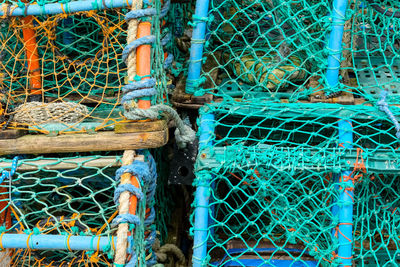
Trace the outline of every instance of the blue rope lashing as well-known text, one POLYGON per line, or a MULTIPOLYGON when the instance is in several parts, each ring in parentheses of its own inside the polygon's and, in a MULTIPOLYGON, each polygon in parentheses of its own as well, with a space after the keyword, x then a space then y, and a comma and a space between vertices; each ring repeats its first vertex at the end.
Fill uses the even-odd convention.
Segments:
POLYGON ((388 91, 386 90, 382 90, 380 94, 380 98, 377 104, 379 106, 379 110, 380 110, 386 113, 386 114, 392 122, 394 124, 396 131, 396 136, 399 140, 400 138, 400 125, 399 123, 391 111, 390 111, 388 103, 387 104, 386 100, 388 93, 388 91))
POLYGON ((151 96, 155 95, 157 92, 158 91, 154 88, 144 88, 142 89, 130 92, 124 95, 121 99, 121 104, 123 104, 134 99, 142 97, 151 96))
MULTIPOLYGON (((154 16, 158 13, 157 12, 155 8, 146 8, 144 9, 132 10, 127 13, 125 17, 125 20, 128 22, 133 19, 137 19, 143 17, 147 17, 154 16)), ((167 0, 163 6, 160 12, 160 16, 159 16, 161 19, 166 16, 170 7, 170 0, 167 0)))
POLYGON ((135 176, 139 181, 148 180, 150 175, 150 171, 149 166, 146 162, 138 161, 134 161, 132 164, 120 167, 116 172, 115 180, 119 180, 120 179, 122 174, 127 173, 129 173, 135 176))
POLYGON ((15 158, 14 156, 12 163, 10 171, 2 171, 2 173, 0 179, 0 185, 7 177, 10 178, 15 174, 18 164, 19 157, 17 155, 15 158))
POLYGON ((131 193, 136 196, 138 201, 142 200, 143 198, 143 194, 140 189, 135 186, 131 184, 121 184, 115 189, 114 194, 114 200, 115 204, 119 204, 119 198, 121 194, 121 193, 126 192, 126 191, 131 193))
POLYGON ((154 222, 155 218, 155 210, 153 206, 150 211, 150 213, 146 219, 144 221, 144 225, 147 226, 151 225, 154 222))
POLYGON ((161 44, 162 46, 166 46, 171 40, 172 37, 170 36, 172 36, 171 33, 167 33, 161 40, 161 44))
POLYGON ((111 224, 112 227, 114 227, 120 224, 125 223, 131 224, 138 225, 140 224, 140 220, 138 216, 136 215, 131 214, 127 213, 128 214, 120 214, 116 216, 113 220, 111 224))
POLYGON ((127 45, 124 49, 122 53, 122 59, 126 64, 129 54, 132 52, 138 47, 142 45, 155 43, 154 42, 156 41, 156 37, 153 35, 147 35, 135 40, 127 45))
POLYGON ((124 94, 132 91, 139 90, 143 88, 151 88, 155 86, 156 84, 156 79, 152 78, 148 79, 147 79, 139 81, 125 85, 122 89, 122 91, 124 94))
POLYGON ((168 68, 172 65, 174 58, 172 54, 168 54, 167 58, 165 59, 164 66, 165 70, 166 69, 168 68))
POLYGON ((156 234, 157 234, 155 229, 153 229, 148 235, 146 239, 146 249, 152 248, 151 247, 153 243, 154 243, 156 238, 156 234))

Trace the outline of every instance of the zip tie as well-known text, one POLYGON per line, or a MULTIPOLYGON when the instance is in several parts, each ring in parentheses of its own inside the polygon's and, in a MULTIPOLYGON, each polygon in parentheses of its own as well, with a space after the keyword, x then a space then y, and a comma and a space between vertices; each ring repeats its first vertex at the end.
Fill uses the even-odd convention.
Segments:
POLYGON ((2 234, 1 232, 0 239, 0 246, 1 250, 5 250, 5 249, 2 242, 3 241, 2 238, 5 233, 4 231, 2 234))
POLYGON ((69 240, 72 235, 71 233, 70 235, 68 235, 66 242, 68 250, 72 252, 72 249, 70 247, 69 240))
POLYGON ((29 245, 29 243, 31 235, 35 234, 33 233, 35 232, 32 232, 28 235, 26 243, 27 247, 27 249, 31 249, 29 245))

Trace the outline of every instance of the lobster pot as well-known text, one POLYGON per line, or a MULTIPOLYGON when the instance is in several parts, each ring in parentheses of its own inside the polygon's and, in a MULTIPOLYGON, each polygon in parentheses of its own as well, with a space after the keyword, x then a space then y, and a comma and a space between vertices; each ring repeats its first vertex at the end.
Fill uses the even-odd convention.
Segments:
POLYGON ((345 26, 344 38, 345 46, 343 52, 343 61, 341 67, 343 90, 353 93, 356 98, 364 99, 365 101, 374 102, 379 96, 382 91, 387 90, 389 93, 387 100, 388 102, 397 103, 398 101, 399 71, 400 63, 398 59, 399 53, 399 38, 400 14, 398 11, 399 6, 397 1, 388 1, 382 6, 372 1, 352 1, 345 26))
MULTIPOLYGON (((371 264, 381 265, 383 258, 374 255, 384 255, 388 261, 395 264, 397 257, 396 248, 398 240, 396 232, 397 216, 397 183, 398 159, 396 129, 386 115, 373 107, 363 106, 341 108, 341 105, 322 104, 255 103, 233 102, 228 105, 210 104, 202 110, 200 120, 200 150, 196 164, 196 194, 193 227, 195 240, 193 261, 197 267, 203 264, 214 266, 248 266, 250 260, 255 267, 262 263, 274 265, 287 261, 304 266, 328 266, 343 264, 345 260, 353 261, 342 251, 347 248, 354 258, 354 262, 362 262, 368 258, 371 264)), ((398 117, 399 113, 396 108, 394 115, 398 117)))
POLYGON ((267 99, 290 99, 294 101, 300 99, 305 99, 315 91, 321 91, 320 85, 325 83, 324 78, 328 58, 327 39, 331 30, 329 19, 332 10, 332 1, 274 1, 224 0, 210 0, 208 11, 204 1, 197 1, 196 15, 192 18, 195 27, 192 40, 192 50, 197 50, 200 44, 204 47, 203 56, 204 60, 201 68, 201 61, 193 51, 189 67, 189 72, 186 87, 186 92, 195 94, 211 93, 218 97, 226 98, 267 99), (197 33, 202 24, 206 24, 206 30, 204 35, 197 33))
MULTIPOLYGON (((399 237, 398 226, 400 218, 399 210, 399 200, 398 191, 399 185, 397 173, 367 173, 358 183, 355 188, 354 227, 354 262, 357 264, 364 264, 364 266, 380 266, 391 265, 395 266, 399 264, 400 260, 398 247, 400 242, 399 237)), ((397 159, 385 162, 385 164, 398 164, 398 156, 397 159)))
MULTIPOLYGON (((115 249, 112 239, 115 231, 111 226, 111 221, 117 214, 117 207, 113 200, 113 192, 118 183, 114 180, 116 169, 121 165, 121 157, 113 155, 81 155, 66 157, 33 157, 19 160, 17 171, 11 179, 5 179, 1 185, 1 195, 0 199, 2 232, 1 245, 8 248, 11 234, 15 234, 12 239, 18 241, 25 237, 25 242, 17 243, 15 249, 10 252, 11 266, 34 266, 41 264, 84 266, 90 262, 98 266, 108 266, 112 260, 112 253, 115 249), (79 237, 93 239, 86 251, 75 250, 74 239, 79 237), (61 243, 55 244, 54 235, 61 239, 61 243), (104 244, 99 241, 100 237, 106 240, 104 244), (100 249, 105 243, 108 247, 100 249), (44 235, 44 240, 38 238, 44 235), (37 244, 34 240, 39 240, 37 244)), ((0 161, 1 167, 8 168, 11 164, 11 160, 3 158, 0 161)))
MULTIPOLYGON (((34 133, 56 134, 75 133, 90 133, 106 130, 113 130, 115 125, 125 120, 124 109, 121 104, 122 96, 127 92, 122 89, 128 82, 126 61, 123 56, 124 49, 127 45, 127 23, 125 17, 129 10, 129 3, 124 1, 113 3, 116 8, 111 5, 97 7, 87 2, 55 3, 54 5, 44 0, 45 13, 60 5, 65 9, 63 13, 47 15, 17 16, 19 9, 13 6, 9 9, 15 9, 16 14, 0 20, 0 85, 2 89, 0 100, 3 111, 0 124, 7 122, 6 128, 14 129, 27 128, 34 133), (73 5, 78 6, 82 10, 94 10, 74 12, 73 5)), ((161 39, 167 36, 169 31, 167 26, 161 29, 160 13, 149 17, 150 34, 155 38, 148 44, 154 47, 145 57, 146 63, 141 62, 143 68, 151 68, 151 77, 158 81, 147 99, 153 104, 164 102, 166 98, 166 73, 164 69, 163 47, 168 41, 161 43, 161 39)), ((149 7, 157 10, 161 10, 161 2, 156 1, 149 7)), ((149 75, 143 77, 135 76, 136 70, 130 80, 141 78, 148 79, 149 75)), ((35 9, 27 9, 28 15, 35 9)), ((167 8, 162 15, 166 17, 167 8)))

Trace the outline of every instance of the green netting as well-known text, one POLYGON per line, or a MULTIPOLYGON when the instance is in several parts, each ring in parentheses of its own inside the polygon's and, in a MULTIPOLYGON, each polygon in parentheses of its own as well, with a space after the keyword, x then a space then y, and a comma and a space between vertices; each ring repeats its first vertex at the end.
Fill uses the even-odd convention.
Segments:
MULTIPOLYGON (((343 260, 338 255, 339 215, 336 209, 347 204, 339 199, 342 193, 354 192, 353 225, 353 261, 361 266, 396 266, 399 259, 398 208, 398 172, 400 165, 396 130, 389 118, 375 107, 366 105, 350 106, 335 104, 318 104, 225 101, 202 108, 200 135, 209 134, 209 138, 201 141, 203 145, 196 163, 197 178, 194 184, 198 187, 206 183, 207 189, 204 197, 211 197, 207 207, 210 218, 207 233, 208 250, 201 264, 215 266, 248 266, 245 260, 253 260, 254 267, 266 264, 277 266, 287 259, 292 266, 337 266, 343 260), (340 120, 352 124, 353 140, 350 144, 340 140, 340 120), (205 117, 208 125, 214 125, 215 131, 210 131, 203 125, 205 117), (207 119, 206 114, 214 114, 215 120, 207 119), (344 171, 351 171, 347 176, 344 171)), ((400 112, 398 108, 392 107, 393 115, 398 117, 400 112)), ((193 231, 203 231, 194 225, 193 231)))
POLYGON ((344 39, 345 45, 344 52, 344 61, 342 65, 343 86, 343 90, 351 92, 357 97, 361 97, 371 101, 379 96, 380 91, 387 90, 390 92, 388 101, 398 103, 399 67, 399 43, 398 39, 399 35, 398 31, 400 19, 398 11, 399 5, 397 1, 385 1, 375 5, 372 1, 363 2, 361 1, 355 1, 351 3, 352 10, 349 14, 345 27, 344 39))
MULTIPOLYGON (((0 20, 0 68, 0 84, 1 88, 0 101, 3 111, 0 125, 7 121, 9 128, 29 127, 31 131, 47 133, 55 131, 59 133, 107 130, 112 129, 115 124, 125 120, 121 103, 123 86, 128 83, 126 65, 122 58, 123 50, 127 43, 127 23, 125 19, 128 8, 116 8, 55 15, 19 17, 5 17, 0 20), (55 103, 62 107, 54 111, 50 104, 55 103), (40 105, 29 103, 36 101, 47 103, 40 105), (42 115, 47 112, 52 114, 49 119, 42 115)), ((155 94, 149 98, 153 104, 168 103, 167 83, 168 79, 165 69, 166 52, 161 41, 169 35, 169 25, 164 26, 160 20, 161 1, 154 1, 153 6, 159 13, 147 19, 151 24, 151 33, 155 38, 148 61, 151 66, 150 76, 157 80, 155 94)))
MULTIPOLYGON (((398 54, 399 50, 398 33, 400 16, 398 1, 348 1, 347 11, 340 10, 345 1, 277 1, 211 0, 207 17, 193 17, 194 24, 207 22, 206 36, 197 36, 192 41, 192 49, 205 41, 200 77, 196 77, 190 70, 198 61, 191 59, 186 89, 193 90, 195 95, 213 94, 215 102, 202 108, 200 120, 201 147, 196 165, 196 181, 197 193, 195 203, 196 219, 193 224, 195 239, 193 260, 197 266, 249 266, 280 265, 287 261, 288 266, 330 266, 355 264, 359 266, 397 266, 399 261, 398 206, 399 135, 398 82, 399 67, 398 54), (332 29, 344 28, 343 41, 329 39, 332 29), (353 247, 350 255, 345 256, 341 250, 349 244, 353 247), (339 71, 339 83, 332 82, 332 70, 339 71), (200 215, 205 209, 209 217, 207 228, 200 215), (352 234, 340 232, 349 225, 353 226, 352 234), (343 47, 342 56, 334 46, 335 42, 343 47), (205 256, 201 252, 206 242, 205 256), (340 68, 333 62, 340 60, 340 68), (211 113, 216 119, 210 120, 211 113)), ((338 38, 340 30, 334 33, 338 38)))
MULTIPOLYGON (((398 37, 399 20, 398 5, 397 1, 385 1, 377 4, 372 1, 349 1, 346 14, 336 16, 344 22, 333 23, 331 17, 333 1, 256 1, 234 0, 215 0, 210 2, 207 22, 207 33, 204 37, 205 41, 201 76, 190 81, 196 94, 213 93, 216 97, 253 99, 266 98, 273 100, 286 99, 292 103, 299 100, 328 101, 339 101, 331 98, 338 96, 346 96, 346 103, 375 102, 381 90, 389 90, 392 95, 388 100, 395 103, 394 98, 398 96, 398 83, 399 69, 398 52, 399 48, 398 37), (336 55, 328 36, 332 28, 339 25, 344 27, 342 56, 336 55), (328 67, 328 58, 331 54, 335 60, 341 60, 339 85, 329 85, 326 78, 326 71, 337 67, 328 67)), ((205 18, 194 18, 195 24, 205 18)))
MULTIPOLYGON (((112 225, 112 221, 118 214, 118 206, 113 200, 114 192, 121 181, 116 180, 116 172, 121 166, 122 156, 118 153, 86 154, 85 153, 61 157, 56 155, 52 156, 30 157, 19 160, 17 170, 11 180, 6 178, 0 186, 0 232, 8 234, 59 235, 67 237, 82 236, 92 237, 99 236, 108 238, 110 243, 104 251, 98 251, 95 243, 92 251, 69 251, 67 241, 64 249, 58 250, 47 249, 39 250, 19 248, 0 253, 0 258, 6 262, 5 255, 9 255, 11 266, 112 266, 116 247, 111 243, 117 235, 117 227, 112 225)), ((158 231, 162 240, 166 238, 165 226, 168 219, 168 210, 165 206, 167 200, 163 189, 164 185, 162 181, 156 199, 142 199, 138 204, 137 213, 140 223, 134 227, 134 249, 138 258, 138 266, 145 266, 151 257, 155 257, 152 253, 151 246, 157 236, 150 237, 152 232, 158 231), (150 210, 156 200, 159 211, 153 215, 150 210), (146 219, 155 215, 156 223, 145 224, 146 219)), ((155 182, 149 185, 140 183, 140 187, 144 195, 154 196, 155 182)), ((12 160, 7 158, 0 158, 0 172, 10 169, 12 160)), ((0 238, 0 246, 4 245, 5 240, 0 238)))
POLYGON ((170 32, 175 36, 171 40, 169 47, 174 56, 174 63, 171 69, 171 74, 175 77, 184 78, 179 75, 186 75, 185 71, 187 67, 187 63, 188 55, 190 47, 190 26, 192 19, 192 15, 194 12, 194 1, 187 1, 189 2, 177 3, 172 3, 170 12, 174 15, 168 17, 168 22, 170 26, 170 32))
POLYGON ((289 98, 294 101, 308 96, 314 90, 309 88, 311 80, 320 80, 324 75, 327 63, 328 50, 325 48, 327 35, 330 30, 329 17, 332 1, 277 1, 213 0, 210 4, 204 55, 205 61, 202 71, 202 76, 197 82, 201 82, 203 90, 196 89, 196 94, 203 93, 214 93, 218 96, 229 97, 256 97, 289 98))
MULTIPOLYGON (((121 164, 121 156, 83 155, 68 157, 40 157, 23 159, 19 161, 17 171, 12 180, 7 179, 0 186, 1 193, 0 198, 2 230, 8 233, 24 233, 66 235, 77 235, 88 236, 99 235, 109 237, 115 233, 115 229, 110 226, 112 218, 116 215, 117 207, 113 201, 112 196, 118 182, 114 179, 116 170, 121 164)), ((83 251, 71 252, 67 250, 54 251, 44 250, 31 250, 17 249, 11 253, 11 261, 13 266, 30 266, 47 265, 53 262, 54 267, 62 264, 77 266, 85 266, 89 261, 98 266, 108 266, 113 259, 112 254, 83 251)), ((9 169, 12 161, 2 158, 0 162, 2 169, 9 169)))

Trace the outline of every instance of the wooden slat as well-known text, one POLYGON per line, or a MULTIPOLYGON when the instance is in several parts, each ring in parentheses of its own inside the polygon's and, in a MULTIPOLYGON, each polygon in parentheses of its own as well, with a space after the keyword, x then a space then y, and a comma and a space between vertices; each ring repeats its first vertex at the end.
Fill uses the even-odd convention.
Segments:
POLYGON ((28 135, 12 140, 0 140, 0 155, 19 154, 34 154, 57 153, 83 152, 102 151, 132 150, 137 149, 153 148, 160 147, 166 144, 168 140, 168 128, 160 131, 136 133, 125 133, 117 134, 113 132, 99 132, 95 134, 80 134, 62 135, 54 137, 50 137, 43 135, 28 135))
POLYGON ((8 129, 6 130, 0 130, 0 139, 15 139, 21 136, 22 136, 28 132, 26 130, 16 129, 8 129))
POLYGON ((160 131, 168 127, 166 121, 162 120, 158 120, 156 121, 136 122, 124 122, 116 124, 114 130, 115 133, 130 133, 147 132, 160 131))

